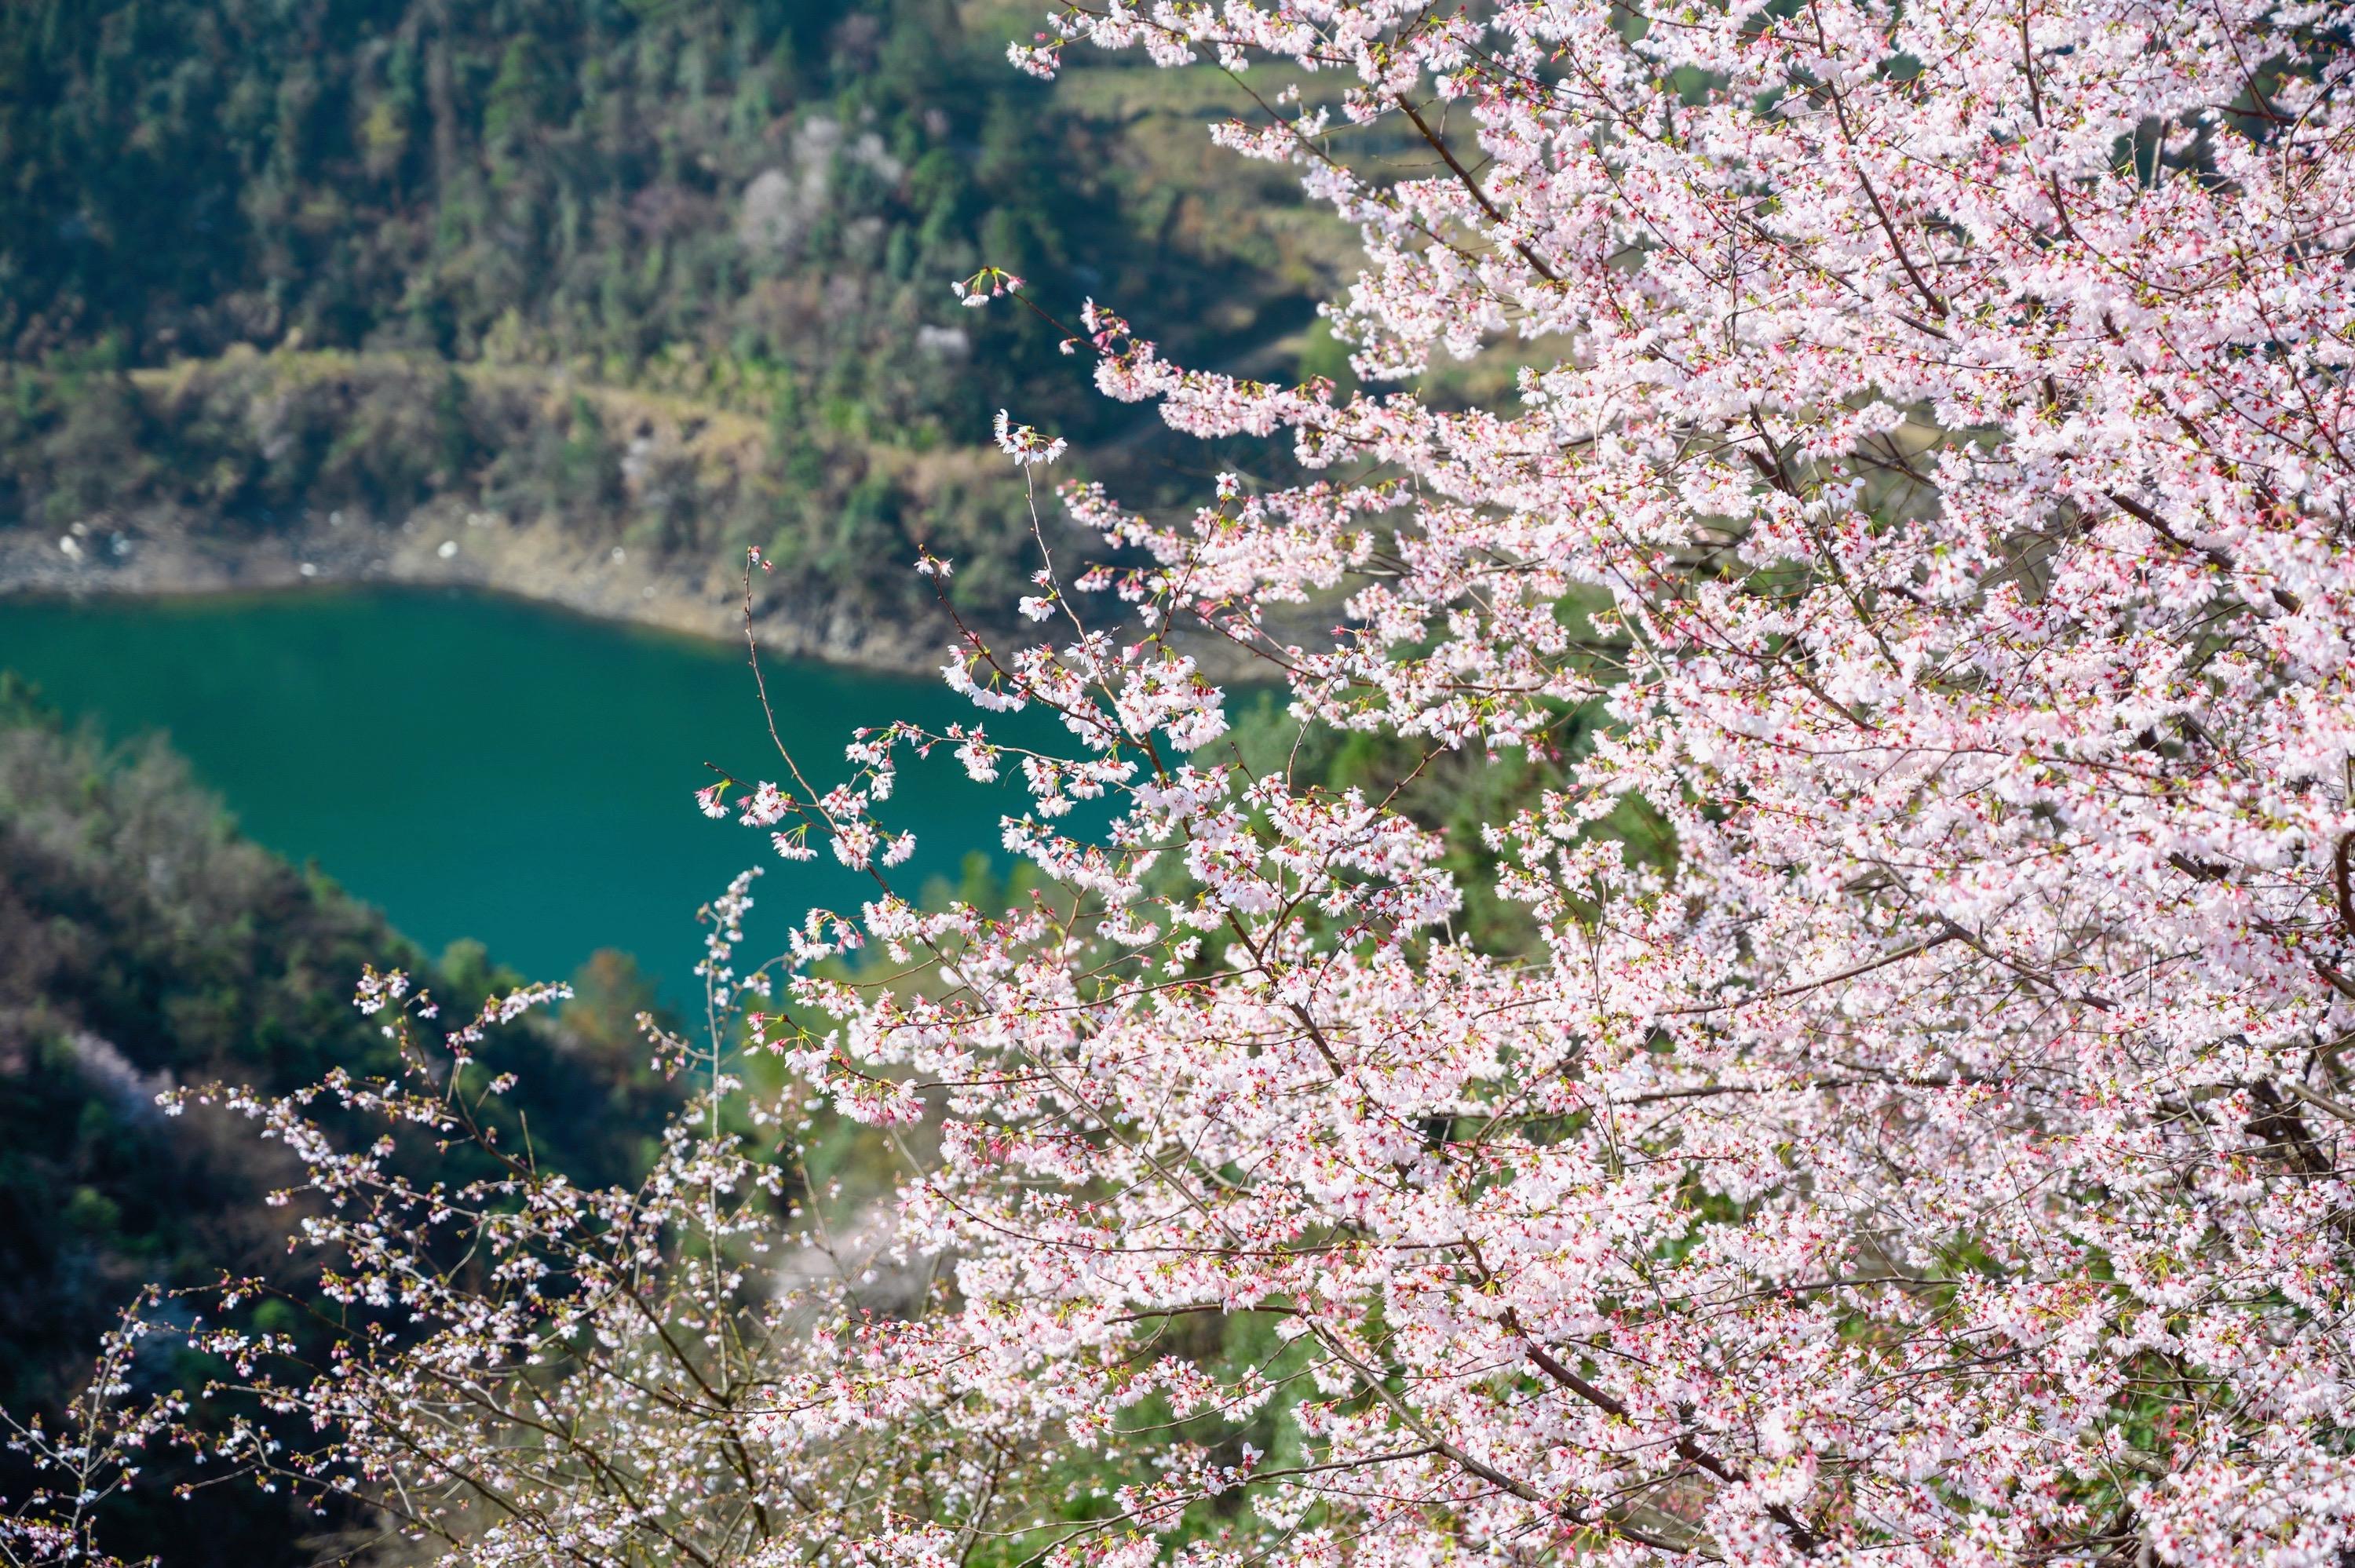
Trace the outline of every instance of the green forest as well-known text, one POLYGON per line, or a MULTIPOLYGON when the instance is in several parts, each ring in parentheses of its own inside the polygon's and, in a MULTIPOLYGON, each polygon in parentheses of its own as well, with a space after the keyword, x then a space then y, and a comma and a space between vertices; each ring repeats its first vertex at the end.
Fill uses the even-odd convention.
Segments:
POLYGON ((1035 21, 1024 8, 905 0, 33 0, 0 10, 0 526, 246 539, 305 528, 337 512, 389 524, 433 503, 534 522, 680 563, 734 558, 753 545, 798 582, 881 609, 915 603, 903 570, 921 545, 958 558, 964 602, 995 607, 1012 580, 1018 490, 980 450, 997 408, 1071 437, 1086 461, 1147 487, 1192 482, 1158 467, 1148 417, 1099 397, 1054 323, 1010 304, 963 309, 948 284, 989 265, 1018 272, 1062 323, 1091 296, 1121 302, 1148 335, 1253 374, 1347 373, 1309 302, 1334 274, 1343 238, 1286 177, 1214 151, 1201 128, 1244 102, 1210 68, 1174 74, 1086 59, 1051 88, 1009 69, 1004 46, 1035 21))

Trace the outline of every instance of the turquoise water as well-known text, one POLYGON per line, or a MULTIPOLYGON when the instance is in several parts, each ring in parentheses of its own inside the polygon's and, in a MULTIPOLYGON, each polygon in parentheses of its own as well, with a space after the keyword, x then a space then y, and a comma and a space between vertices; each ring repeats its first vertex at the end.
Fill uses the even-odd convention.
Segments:
MULTIPOLYGON (((538 979, 563 979, 599 947, 632 952, 674 1001, 696 993, 690 969, 701 951, 694 912, 744 865, 765 864, 749 938, 774 952, 788 924, 813 904, 854 907, 874 886, 826 855, 798 866, 775 858, 762 832, 701 817, 690 798, 714 763, 741 778, 781 777, 742 649, 601 623, 503 599, 442 590, 386 590, 186 600, 0 601, 0 664, 35 680, 51 704, 119 738, 161 730, 256 841, 320 868, 432 951, 458 938, 481 938, 496 959, 538 979)), ((763 660, 780 734, 820 789, 848 775, 841 752, 854 727, 903 716, 933 726, 981 716, 1007 739, 1037 728, 975 713, 938 683, 763 660)), ((943 749, 925 764, 904 761, 886 821, 918 833, 918 855, 892 879, 912 893, 926 875, 953 874, 969 851, 994 849, 1000 811, 1021 809, 1019 786, 972 784, 943 749)))

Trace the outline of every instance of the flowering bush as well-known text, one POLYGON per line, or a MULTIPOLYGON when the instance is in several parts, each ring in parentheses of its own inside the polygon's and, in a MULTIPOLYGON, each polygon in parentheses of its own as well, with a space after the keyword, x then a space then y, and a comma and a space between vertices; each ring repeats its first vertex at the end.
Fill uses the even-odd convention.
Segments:
MULTIPOLYGON (((794 1368, 747 1384, 715 1449, 802 1476, 835 1531, 768 1536, 763 1563, 1412 1565, 1456 1561, 2340 1563, 2355 1547, 2355 1219, 2339 1159, 2355 1114, 2340 1053, 2355 1040, 2355 705, 2349 701, 2355 209, 2346 21, 2334 7, 2220 3, 1621 5, 1233 4, 1067 10, 1016 61, 1043 74, 1083 44, 1235 71, 1266 111, 1217 133, 1242 154, 1287 161, 1364 236, 1367 268, 1327 313, 1368 385, 1412 381, 1440 357, 1508 357, 1516 390, 1502 407, 1248 381, 1177 366, 1103 307, 1073 336, 1103 388, 1198 436, 1290 434, 1296 481, 1231 480, 1191 518, 1152 521, 1083 482, 1060 493, 1118 551, 1071 579, 1042 551, 1038 646, 954 650, 948 677, 984 710, 1048 709, 1072 736, 1060 756, 900 726, 858 740, 853 780, 822 789, 794 767, 733 809, 796 853, 821 839, 879 885, 858 916, 812 916, 751 1037, 844 1114, 907 1139, 891 1245, 944 1269, 931 1310, 809 1319, 794 1368), (1017 908, 918 908, 879 866, 893 768, 943 745, 977 778, 1019 772, 1033 801, 1003 832, 1040 888, 1017 908), (1541 934, 1524 950, 1463 925, 1462 851, 1410 810, 1416 778, 1451 753, 1549 752, 1572 714, 1592 721, 1544 788, 1484 822, 1477 849, 1541 934), (1228 696, 1196 661, 1214 642, 1264 662, 1303 730, 1378 733, 1404 758, 1391 787, 1336 789, 1227 743, 1228 696), (1674 841, 1648 858, 1604 828, 1635 813, 1674 841), (870 1482, 878 1452, 956 1486, 870 1482), (1067 832, 1075 803, 1110 798, 1107 832, 1067 832)), ((599 1414, 615 1427, 718 1421, 656 1391, 599 1414)), ((641 1514, 565 1548, 619 1556, 641 1514)), ((1000 440, 1026 462, 1060 449, 1009 424, 1000 440)), ((680 1323, 723 1317, 724 1279, 680 1323)))

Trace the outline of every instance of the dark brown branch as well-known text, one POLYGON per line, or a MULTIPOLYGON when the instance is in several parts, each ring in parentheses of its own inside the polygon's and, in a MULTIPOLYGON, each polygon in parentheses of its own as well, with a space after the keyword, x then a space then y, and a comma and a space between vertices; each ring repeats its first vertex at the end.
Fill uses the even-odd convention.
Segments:
MULTIPOLYGON (((2237 576, 2238 565, 2229 554, 2211 546, 2198 546, 2181 536, 2155 510, 2113 490, 2104 491, 2105 498, 2159 535, 2162 539, 2187 554, 2196 555, 2222 571, 2237 576)), ((2271 597, 2281 609, 2294 613, 2302 608, 2302 599, 2292 591, 2277 587, 2271 589, 2271 597)))
MULTIPOLYGON (((1402 95, 1395 101, 1420 134, 1431 145, 1490 219, 1502 229, 1508 229, 1508 220, 1481 188, 1476 177, 1458 161, 1452 150, 1402 95)), ((1560 282, 1559 275, 1524 242, 1508 236, 1508 241, 1535 271, 1550 282, 1560 282)))
POLYGON ((2355 937, 2355 863, 2350 863, 2350 852, 2355 852, 2355 831, 2339 836, 2334 850, 2332 883, 2342 927, 2350 937, 2355 937))
POLYGON ((1859 164, 1857 173, 1863 191, 1894 254, 1916 291, 1935 316, 1944 321, 1950 313, 1949 306, 1931 287, 1904 248, 1870 180, 1859 164))
MULTIPOLYGON (((1499 1319, 1501 1325, 1521 1340, 1532 1363, 1548 1377, 1593 1406, 1633 1425, 1635 1415, 1625 1403, 1568 1367, 1525 1329, 1513 1307, 1506 1306, 1499 1319)), ((1689 1434, 1680 1434, 1673 1440, 1673 1450, 1687 1462, 1725 1484, 1745 1484, 1749 1478, 1741 1467, 1722 1462, 1700 1446, 1689 1434)), ((1825 1542, 1825 1537, 1785 1504, 1769 1504, 1764 1511, 1788 1531, 1802 1553, 1813 1554, 1825 1542)), ((1476 1243, 1467 1236, 1465 1244, 1469 1259, 1485 1282, 1494 1284, 1496 1277, 1482 1259, 1476 1243)))

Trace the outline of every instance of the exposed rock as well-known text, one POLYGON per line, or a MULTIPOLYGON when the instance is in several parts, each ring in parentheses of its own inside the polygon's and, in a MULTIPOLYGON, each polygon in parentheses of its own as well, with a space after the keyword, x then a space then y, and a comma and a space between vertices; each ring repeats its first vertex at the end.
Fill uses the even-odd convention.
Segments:
POLYGON ((748 183, 740 198, 736 232, 740 244, 757 253, 784 257, 796 254, 806 232, 826 213, 837 159, 871 169, 888 184, 896 184, 905 173, 902 164, 890 154, 879 135, 870 130, 851 137, 838 122, 817 115, 796 127, 786 165, 762 171, 748 183))
POLYGON ((972 340, 966 330, 961 326, 923 323, 917 327, 915 337, 916 345, 922 351, 944 360, 964 360, 971 355, 972 340))

